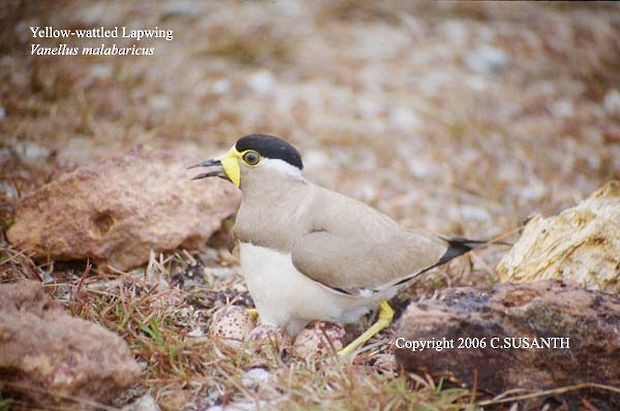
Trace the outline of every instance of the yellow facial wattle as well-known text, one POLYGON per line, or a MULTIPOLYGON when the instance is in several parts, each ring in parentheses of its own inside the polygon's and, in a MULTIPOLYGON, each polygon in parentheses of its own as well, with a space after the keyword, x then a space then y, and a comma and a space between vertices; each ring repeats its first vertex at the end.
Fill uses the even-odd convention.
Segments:
POLYGON ((235 186, 240 187, 240 170, 239 161, 241 154, 233 146, 220 160, 227 176, 235 186))

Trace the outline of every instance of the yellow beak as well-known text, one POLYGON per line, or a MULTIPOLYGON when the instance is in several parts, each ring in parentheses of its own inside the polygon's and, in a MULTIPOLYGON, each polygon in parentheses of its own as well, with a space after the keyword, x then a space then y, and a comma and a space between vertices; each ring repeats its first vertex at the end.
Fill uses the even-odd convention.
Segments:
POLYGON ((223 168, 226 175, 236 187, 240 187, 240 172, 239 159, 242 155, 233 146, 224 156, 220 158, 221 163, 223 168))

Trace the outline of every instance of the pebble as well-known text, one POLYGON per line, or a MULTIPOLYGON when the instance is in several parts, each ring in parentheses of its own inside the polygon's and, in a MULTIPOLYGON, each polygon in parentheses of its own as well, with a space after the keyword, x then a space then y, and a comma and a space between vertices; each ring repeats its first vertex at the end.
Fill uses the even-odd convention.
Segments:
POLYGON ((263 368, 257 367, 245 372, 242 377, 242 384, 247 387, 256 389, 262 384, 268 382, 271 378, 271 374, 267 370, 263 368))
POLYGON ((122 408, 122 411, 160 411, 160 407, 154 399, 151 394, 146 394, 138 399, 132 403, 122 408))
POLYGON ((251 75, 250 75, 247 81, 248 86, 254 91, 262 95, 272 95, 275 88, 276 83, 276 79, 274 75, 270 71, 266 70, 261 70, 251 75))
POLYGON ((616 88, 607 92, 604 98, 603 103, 604 108, 607 113, 616 115, 620 115, 620 92, 616 88))
POLYGON ((488 76, 493 75, 500 74, 503 72, 509 61, 508 55, 502 50, 490 45, 485 45, 476 49, 465 57, 465 62, 468 68, 475 73, 488 76))

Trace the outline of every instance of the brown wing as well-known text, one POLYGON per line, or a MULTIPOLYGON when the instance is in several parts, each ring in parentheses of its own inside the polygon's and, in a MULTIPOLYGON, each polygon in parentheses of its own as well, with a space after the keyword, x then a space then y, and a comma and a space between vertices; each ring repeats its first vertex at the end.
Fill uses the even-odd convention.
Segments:
POLYGON ((404 228, 383 214, 360 202, 324 189, 316 198, 312 208, 313 231, 305 235, 294 244, 292 250, 292 260, 297 269, 305 275, 331 288, 348 292, 361 289, 380 290, 432 266, 440 260, 448 248, 448 243, 440 238, 404 228))

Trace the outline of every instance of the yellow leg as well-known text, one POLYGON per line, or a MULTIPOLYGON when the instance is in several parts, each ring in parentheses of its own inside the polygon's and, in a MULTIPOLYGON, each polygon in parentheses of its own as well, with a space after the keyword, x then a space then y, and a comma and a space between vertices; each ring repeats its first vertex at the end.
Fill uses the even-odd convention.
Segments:
POLYGON ((341 357, 345 357, 353 353, 357 349, 363 345, 374 336, 390 324, 394 316, 394 312, 388 302, 384 300, 379 305, 379 313, 378 320, 367 330, 352 342, 340 351, 337 353, 341 357))
POLYGON ((253 319, 257 319, 259 315, 257 309, 255 308, 248 310, 249 314, 253 319))

